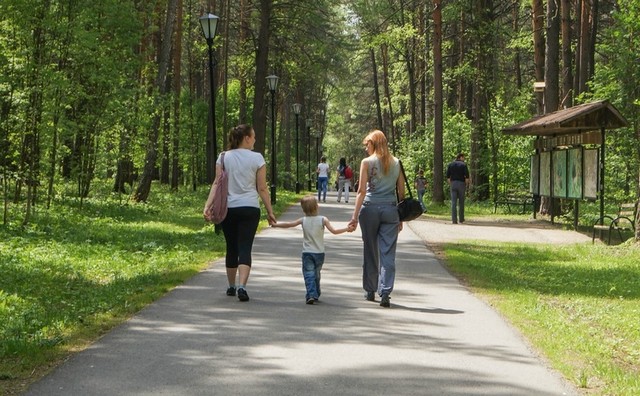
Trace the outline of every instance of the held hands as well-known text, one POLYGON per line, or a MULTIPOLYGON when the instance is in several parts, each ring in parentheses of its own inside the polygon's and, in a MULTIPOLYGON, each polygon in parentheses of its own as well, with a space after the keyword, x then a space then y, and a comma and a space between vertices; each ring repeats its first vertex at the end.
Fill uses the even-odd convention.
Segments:
POLYGON ((356 230, 357 229, 357 225, 358 223, 356 219, 351 219, 348 224, 348 228, 347 226, 348 232, 352 232, 356 230))
POLYGON ((275 215, 272 213, 268 213, 267 220, 270 226, 274 226, 277 223, 275 215))

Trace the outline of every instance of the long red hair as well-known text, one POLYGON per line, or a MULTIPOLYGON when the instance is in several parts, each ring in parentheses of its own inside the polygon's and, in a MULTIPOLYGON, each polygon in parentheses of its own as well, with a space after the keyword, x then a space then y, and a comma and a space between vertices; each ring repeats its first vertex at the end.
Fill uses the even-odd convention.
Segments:
POLYGON ((388 174, 392 160, 392 156, 389 150, 388 145, 387 139, 385 135, 382 131, 378 130, 373 130, 364 138, 363 143, 371 142, 373 146, 374 153, 379 159, 382 164, 383 168, 383 174, 388 174))

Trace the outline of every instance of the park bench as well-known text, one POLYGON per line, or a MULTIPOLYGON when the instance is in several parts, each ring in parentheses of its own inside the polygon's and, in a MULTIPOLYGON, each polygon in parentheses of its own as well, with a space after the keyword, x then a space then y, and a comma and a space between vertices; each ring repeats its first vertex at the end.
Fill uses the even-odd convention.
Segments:
POLYGON ((533 200, 531 195, 525 192, 517 191, 508 192, 499 197, 494 200, 494 213, 496 213, 498 206, 506 206, 509 213, 512 213, 512 207, 516 208, 518 209, 518 213, 523 214, 527 213, 528 209, 533 210, 533 200))
POLYGON ((604 215, 596 220, 593 225, 592 243, 594 244, 596 232, 607 232, 607 244, 611 244, 611 237, 612 231, 616 230, 621 242, 623 241, 622 234, 623 231, 628 231, 635 232, 635 222, 636 212, 638 208, 638 202, 634 203, 623 203, 619 205, 617 213, 614 215, 604 215))

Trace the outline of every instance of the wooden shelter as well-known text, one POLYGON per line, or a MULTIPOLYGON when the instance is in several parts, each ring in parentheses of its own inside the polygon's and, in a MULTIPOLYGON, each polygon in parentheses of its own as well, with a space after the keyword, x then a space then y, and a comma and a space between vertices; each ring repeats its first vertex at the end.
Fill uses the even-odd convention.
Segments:
MULTIPOLYGON (((538 137, 535 142, 536 153, 553 150, 559 147, 581 146, 587 144, 599 145, 598 194, 600 201, 600 216, 604 216, 604 183, 605 155, 605 133, 607 129, 615 129, 628 126, 628 122, 608 100, 600 100, 538 116, 506 128, 502 129, 503 134, 518 136, 534 136, 538 137)), ((574 216, 574 227, 577 227, 577 204, 576 206, 576 216, 574 216)), ((538 195, 534 194, 534 201, 537 202, 538 195)))

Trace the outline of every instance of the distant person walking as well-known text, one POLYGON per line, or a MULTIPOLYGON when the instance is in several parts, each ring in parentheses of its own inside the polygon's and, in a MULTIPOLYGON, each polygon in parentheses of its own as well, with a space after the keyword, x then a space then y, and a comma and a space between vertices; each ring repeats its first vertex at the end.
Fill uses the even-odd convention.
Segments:
POLYGON ((337 169, 338 179, 338 185, 337 189, 338 193, 337 198, 337 202, 341 202, 342 194, 344 189, 345 202, 348 203, 350 194, 351 182, 353 175, 352 169, 350 167, 346 162, 346 160, 343 156, 339 161, 339 165, 337 169))
POLYGON ((399 160, 390 154, 386 137, 382 131, 374 130, 364 138, 363 143, 368 156, 361 161, 359 181, 359 188, 356 198, 354 212, 348 226, 355 228, 360 223, 363 243, 363 285, 366 300, 375 302, 375 292, 381 297, 380 307, 390 307, 390 295, 394 288, 396 265, 395 261, 398 234, 402 227, 396 205, 396 190, 399 200, 404 199, 405 191, 405 181, 400 170, 399 160))
POLYGON ((448 165, 446 175, 450 187, 451 205, 451 218, 453 224, 464 223, 465 219, 464 211, 466 187, 469 182, 469 171, 465 161, 465 156, 463 153, 459 153, 456 157, 456 159, 448 165))
POLYGON ((418 199, 424 212, 426 209, 423 200, 426 189, 427 181, 425 177, 424 176, 424 172, 421 168, 418 173, 418 175, 415 179, 414 183, 414 187, 415 187, 418 195, 418 199))
POLYGON ((325 228, 334 234, 340 234, 349 231, 354 231, 348 227, 337 229, 332 226, 328 218, 318 215, 319 204, 313 196, 305 196, 300 202, 302 208, 305 216, 291 222, 275 222, 272 227, 288 228, 295 227, 302 224, 303 238, 302 261, 302 271, 306 289, 305 299, 307 304, 313 304, 318 301, 321 291, 320 284, 321 272, 325 259, 324 230, 325 228))
MULTIPOLYGON (((256 140, 253 128, 248 125, 240 125, 231 129, 228 140, 229 148, 224 157, 224 166, 228 176, 228 213, 224 220, 221 224, 226 243, 226 253, 225 264, 228 281, 228 287, 226 292, 227 296, 237 296, 240 301, 250 301, 246 288, 252 265, 252 248, 260 217, 260 208, 259 197, 267 210, 267 221, 273 225, 276 221, 271 205, 269 192, 266 180, 266 171, 265 160, 261 154, 252 151, 256 140)), ((221 174, 222 166, 219 156, 216 165, 216 174, 221 174)))
POLYGON ((326 198, 328 186, 329 170, 329 166, 326 162, 326 157, 322 155, 321 160, 317 167, 318 181, 318 201, 326 202, 326 198))

